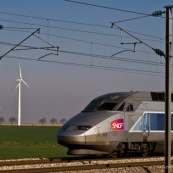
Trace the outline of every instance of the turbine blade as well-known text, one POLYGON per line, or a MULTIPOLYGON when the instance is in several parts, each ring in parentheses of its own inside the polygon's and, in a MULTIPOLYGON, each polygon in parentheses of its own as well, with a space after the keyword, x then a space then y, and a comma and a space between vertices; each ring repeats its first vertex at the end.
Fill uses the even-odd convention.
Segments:
POLYGON ((15 89, 17 89, 19 86, 19 82, 18 84, 15 89))
POLYGON ((18 79, 22 82, 29 88, 28 84, 23 80, 22 75, 20 63, 19 62, 19 67, 20 79, 18 79))
POLYGON ((20 79, 22 79, 22 76, 20 63, 19 62, 19 67, 20 79))
POLYGON ((20 80, 29 88, 28 84, 22 79, 20 80))

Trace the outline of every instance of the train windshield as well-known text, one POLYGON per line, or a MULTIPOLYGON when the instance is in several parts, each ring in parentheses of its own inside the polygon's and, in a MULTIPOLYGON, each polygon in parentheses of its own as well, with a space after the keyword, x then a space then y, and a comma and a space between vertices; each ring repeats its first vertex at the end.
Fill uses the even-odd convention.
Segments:
POLYGON ((100 105, 97 110, 113 110, 117 104, 117 103, 106 102, 102 104, 101 103, 101 107, 100 105))
POLYGON ((109 111, 122 110, 124 109, 124 105, 126 105, 121 101, 125 98, 124 97, 117 95, 108 95, 104 96, 101 96, 97 98, 96 98, 88 104, 82 112, 99 111, 109 111))

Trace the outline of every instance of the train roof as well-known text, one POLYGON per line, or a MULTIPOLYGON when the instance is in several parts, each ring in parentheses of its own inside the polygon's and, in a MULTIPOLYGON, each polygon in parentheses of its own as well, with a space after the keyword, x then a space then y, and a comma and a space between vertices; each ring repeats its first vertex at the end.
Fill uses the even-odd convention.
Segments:
MULTIPOLYGON (((110 98, 115 99, 117 97, 125 98, 132 97, 139 100, 143 100, 158 101, 165 101, 165 93, 161 91, 162 92, 152 91, 132 91, 128 92, 115 92, 104 94, 95 98, 96 99, 107 98, 112 99, 110 98)), ((173 99, 173 93, 172 95, 172 101, 173 99)))
POLYGON ((110 110, 119 110, 123 109, 124 105, 128 103, 129 104, 133 105, 133 106, 136 110, 138 106, 143 102, 165 102, 165 94, 164 92, 160 92, 142 91, 137 91, 135 92, 132 91, 128 92, 115 92, 109 93, 99 96, 95 98, 86 106, 82 112, 91 111, 110 110))

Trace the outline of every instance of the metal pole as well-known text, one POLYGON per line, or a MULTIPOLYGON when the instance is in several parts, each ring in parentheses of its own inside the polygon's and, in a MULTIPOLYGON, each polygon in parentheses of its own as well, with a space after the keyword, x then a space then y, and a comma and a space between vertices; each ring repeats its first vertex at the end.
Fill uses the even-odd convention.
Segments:
POLYGON ((165 53, 165 173, 171 173, 171 66, 172 54, 171 50, 172 40, 172 8, 173 6, 166 6, 166 34, 165 53))

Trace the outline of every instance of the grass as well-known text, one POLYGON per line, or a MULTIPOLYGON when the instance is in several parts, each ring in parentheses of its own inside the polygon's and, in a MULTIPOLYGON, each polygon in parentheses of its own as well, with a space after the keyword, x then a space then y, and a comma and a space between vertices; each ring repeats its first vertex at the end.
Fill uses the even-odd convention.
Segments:
POLYGON ((54 126, 4 126, 0 126, 0 160, 14 159, 27 158, 44 158, 57 157, 61 157, 66 156, 67 148, 64 147, 58 144, 57 143, 56 134, 59 128, 60 127, 54 126))

